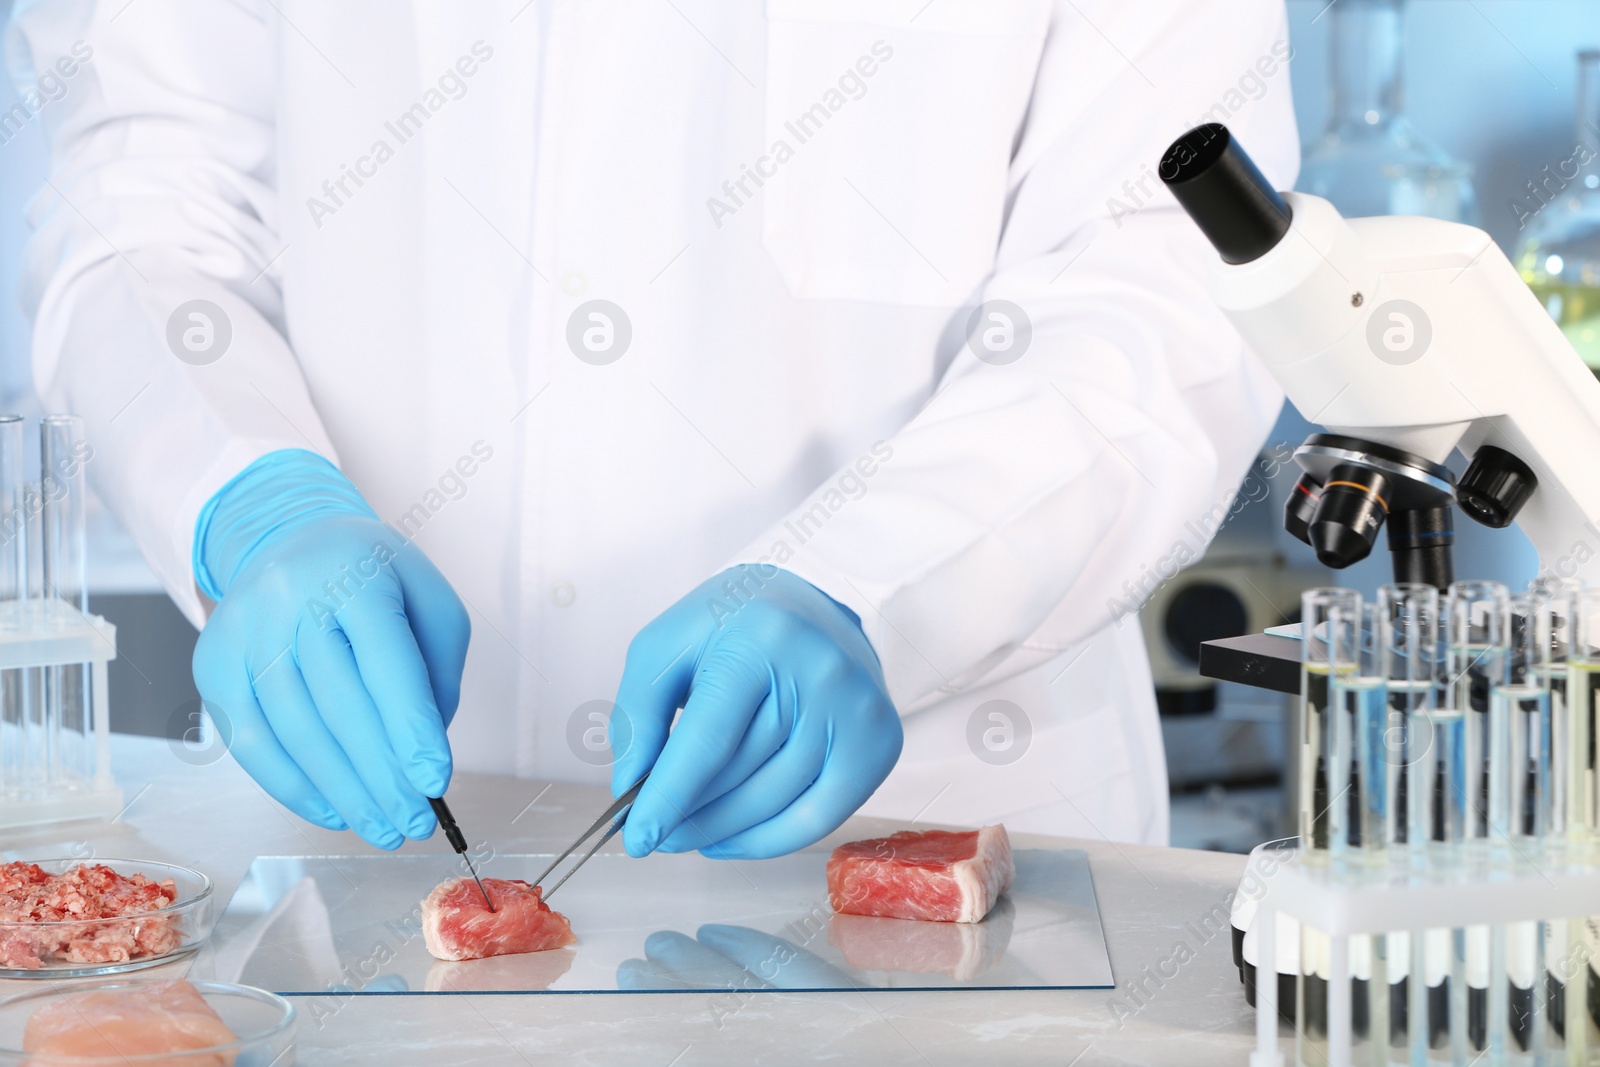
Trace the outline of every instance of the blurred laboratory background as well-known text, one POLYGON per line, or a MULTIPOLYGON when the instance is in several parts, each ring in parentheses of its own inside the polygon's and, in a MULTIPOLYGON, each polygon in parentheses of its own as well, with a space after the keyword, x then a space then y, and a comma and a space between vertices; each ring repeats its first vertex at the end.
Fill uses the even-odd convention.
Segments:
MULTIPOLYGON (((1580 91, 1580 54, 1600 47, 1600 1, 1580 0, 1288 0, 1292 83, 1305 158, 1299 189, 1327 196, 1348 216, 1385 212, 1429 214, 1481 224, 1518 266, 1593 365, 1600 365, 1600 245, 1600 54, 1589 58, 1590 75, 1580 91)), ((1142 617, 1163 714, 1173 797, 1173 844, 1243 851, 1289 826, 1282 776, 1295 741, 1287 697, 1208 682, 1196 672, 1199 642, 1263 628, 1295 617, 1301 590, 1331 580, 1309 551, 1281 530, 1282 501, 1296 478, 1290 453, 1312 429, 1289 410, 1276 426, 1206 557, 1179 574, 1156 583, 1142 617)), ((188 672, 194 637, 112 518, 95 508, 90 514, 90 580, 93 609, 118 625, 119 659, 112 664, 113 730, 176 736, 192 725, 198 699, 188 672)), ((28 331, 16 296, 27 199, 44 183, 44 143, 36 121, 0 123, 0 409, 39 414, 27 367, 28 331)), ((1535 554, 1521 533, 1459 523, 1457 573, 1522 585, 1537 569, 1535 554)), ((1370 596, 1387 575, 1387 553, 1382 551, 1339 578, 1370 596)), ((0 85, 0 115, 13 114, 14 88, 0 85)), ((0 0, 0 17, 9 17, 10 0, 0 0)))

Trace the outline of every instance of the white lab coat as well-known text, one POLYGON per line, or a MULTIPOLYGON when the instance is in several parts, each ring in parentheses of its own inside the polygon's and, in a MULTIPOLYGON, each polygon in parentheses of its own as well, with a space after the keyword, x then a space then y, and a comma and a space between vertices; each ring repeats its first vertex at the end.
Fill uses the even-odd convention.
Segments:
POLYGON ((208 613, 191 573, 192 532, 202 503, 254 458, 277 448, 310 448, 334 458, 383 516, 417 539, 469 605, 475 631, 452 742, 461 769, 602 782, 586 715, 614 695, 627 641, 650 618, 727 564, 773 556, 857 612, 879 656, 908 734, 901 763, 865 810, 872 814, 1148 841, 1166 840, 1165 767, 1139 628, 1117 608, 1240 480, 1282 398, 1202 291, 1203 239, 1154 180, 1162 149, 1204 114, 1228 121, 1278 186, 1291 185, 1297 164, 1281 0, 767 0, 514 0, 468 4, 386 0, 23 0, 6 41, 13 77, 28 89, 61 57, 92 50, 39 111, 53 142, 51 182, 35 201, 24 297, 35 318, 34 371, 49 405, 83 414, 96 451, 89 474, 193 623, 208 613), (1000 298, 1026 309, 1032 345, 1008 366, 981 361, 962 342, 972 306, 1000 298), (224 308, 233 336, 222 358, 202 366, 174 357, 166 333, 175 308, 199 298, 224 308), (614 362, 578 358, 567 339, 574 312, 599 298, 625 310, 632 341, 614 362), (975 748, 1021 758, 986 763, 975 748))

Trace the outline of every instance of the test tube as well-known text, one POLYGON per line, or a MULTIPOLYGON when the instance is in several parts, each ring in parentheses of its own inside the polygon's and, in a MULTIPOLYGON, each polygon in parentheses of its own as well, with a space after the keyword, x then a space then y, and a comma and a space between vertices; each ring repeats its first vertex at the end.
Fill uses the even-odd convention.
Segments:
POLYGON ((1376 624, 1373 604, 1356 603, 1354 607, 1342 602, 1329 606, 1325 625, 1329 664, 1329 707, 1324 717, 1327 790, 1326 815, 1330 858, 1338 863, 1347 860, 1350 849, 1362 847, 1367 840, 1365 832, 1366 812, 1372 802, 1368 796, 1369 776, 1363 773, 1359 744, 1372 720, 1383 718, 1384 684, 1374 646, 1376 624))
MULTIPOLYGON (((1408 711, 1405 733, 1406 845, 1413 869, 1424 871, 1438 847, 1461 843, 1466 833, 1465 715, 1450 703, 1446 657, 1440 654, 1448 628, 1449 606, 1434 592, 1403 584, 1389 594, 1396 620, 1390 637, 1391 691, 1408 711)), ((1411 931, 1406 1017, 1412 1062, 1449 1062, 1461 1040, 1467 1016, 1465 955, 1459 931, 1438 927, 1411 931)))
POLYGON ((87 587, 85 569, 86 520, 84 462, 87 454, 82 419, 71 415, 51 415, 41 419, 40 428, 43 522, 42 568, 45 596, 59 602, 66 609, 61 615, 68 624, 76 623, 87 608, 87 587))
MULTIPOLYGON (((82 419, 71 415, 48 415, 40 421, 41 491, 42 502, 41 531, 42 622, 55 629, 82 626, 87 609, 86 554, 86 521, 84 464, 87 454, 82 419)), ((52 735, 51 785, 69 787, 90 779, 95 755, 93 720, 90 702, 89 663, 50 666, 44 669, 46 713, 52 735)))
POLYGON ((1550 701, 1539 670, 1544 655, 1540 639, 1542 607, 1533 597, 1517 596, 1507 601, 1507 636, 1509 653, 1504 681, 1491 687, 1488 732, 1489 774, 1489 825, 1491 846, 1507 850, 1515 838, 1540 836, 1546 828, 1540 822, 1549 783, 1548 752, 1550 701))
MULTIPOLYGON (((1600 689, 1600 589, 1580 588, 1573 591, 1567 676, 1567 770, 1568 810, 1567 841, 1569 858, 1594 862, 1597 829, 1596 806, 1596 714, 1600 707, 1596 692, 1600 689)), ((1565 1037, 1570 1054, 1586 1054, 1588 1005, 1600 1000, 1600 982, 1597 978, 1595 956, 1600 947, 1595 938, 1596 916, 1568 921, 1568 956, 1583 962, 1574 968, 1585 981, 1568 983, 1565 1001, 1565 1037)))
MULTIPOLYGON (((1422 709, 1413 714, 1406 730, 1409 798, 1408 803, 1407 850, 1414 868, 1423 872, 1440 846, 1461 845, 1465 831, 1465 717, 1452 707, 1422 709)), ((1460 932, 1442 927, 1411 931, 1411 974, 1422 980, 1409 983, 1408 1025, 1414 1063, 1449 1050, 1451 1043, 1459 1041, 1466 1016, 1466 958, 1460 932)))
MULTIPOLYGON (((1530 652, 1537 681, 1548 695, 1549 724, 1544 741, 1548 748, 1542 755, 1546 768, 1546 790, 1540 801, 1536 822, 1541 829, 1541 844, 1559 855, 1565 850, 1568 823, 1571 745, 1568 734, 1571 727, 1568 712, 1568 662, 1577 582, 1547 577, 1531 581, 1527 590, 1537 609, 1533 647, 1530 652)), ((1570 957, 1568 919, 1554 916, 1542 922, 1542 953, 1544 960, 1543 1012, 1534 1016, 1541 1047, 1563 1048, 1568 974, 1562 962, 1570 957)), ((1584 988, 1581 982, 1574 985, 1575 995, 1584 988)))
MULTIPOLYGON (((1329 735, 1325 744, 1329 769, 1329 862, 1336 868, 1371 869, 1384 856, 1384 821, 1370 817, 1372 811, 1383 813, 1387 805, 1370 794, 1386 789, 1385 756, 1372 746, 1384 744, 1382 727, 1386 711, 1384 665, 1379 639, 1381 630, 1378 605, 1363 602, 1354 610, 1342 603, 1331 606, 1328 612, 1327 632, 1330 665, 1330 709, 1326 719, 1329 735)), ((1349 981, 1346 1009, 1351 1056, 1363 1061, 1391 1035, 1391 992, 1385 935, 1353 934, 1344 938, 1349 981)), ((1338 990, 1329 986, 1329 1043, 1340 1032, 1338 990)), ((1336 953, 1340 944, 1336 938, 1331 947, 1336 953)))
POLYGON ((1489 721, 1489 697, 1493 687, 1505 684, 1509 676, 1508 592, 1503 583, 1483 581, 1457 581, 1450 586, 1447 599, 1446 691, 1442 696, 1442 704, 1461 712, 1465 719, 1465 797, 1468 839, 1480 839, 1488 837, 1490 740, 1489 721))
MULTIPOLYGON (((1332 634, 1342 622, 1359 615, 1362 599, 1357 591, 1333 587, 1308 590, 1302 596, 1302 713, 1300 722, 1299 803, 1301 854, 1308 863, 1326 863, 1329 857, 1330 771, 1329 758, 1331 679, 1337 669, 1332 634)), ((1297 1014, 1300 1036, 1314 1055, 1326 1056, 1329 963, 1331 947, 1327 934, 1304 923, 1300 929, 1300 973, 1297 979, 1297 1014)))
POLYGON ((1566 696, 1566 771, 1568 840, 1585 853, 1595 844, 1596 822, 1595 791, 1595 734, 1596 692, 1600 687, 1600 589, 1581 588, 1572 593, 1566 696))
MULTIPOLYGON (((25 421, 21 415, 0 415, 0 630, 20 630, 27 592, 28 519, 23 506, 26 478, 24 473, 25 421)), ((24 669, 0 669, 0 802, 20 799, 28 769, 26 735, 30 719, 24 669)))
MULTIPOLYGON (((1464 820, 1466 840, 1487 849, 1491 832, 1491 767, 1505 767, 1507 754, 1496 747, 1501 738, 1491 727, 1491 693, 1509 681, 1510 646, 1508 592, 1501 582, 1461 581, 1451 584, 1447 595, 1446 699, 1464 718, 1463 793, 1459 799, 1445 795, 1464 820)), ((1494 936, 1489 924, 1472 924, 1459 931, 1455 939, 1460 963, 1465 966, 1466 987, 1452 998, 1458 1011, 1465 1007, 1466 1045, 1477 1052, 1489 1048, 1491 1001, 1498 1006, 1500 997, 1490 998, 1490 990, 1501 988, 1500 977, 1494 974, 1494 936)))
POLYGON ((1435 710, 1441 629, 1440 598, 1436 586, 1420 583, 1395 583, 1378 588, 1379 639, 1385 676, 1386 708, 1383 722, 1371 724, 1370 730, 1381 730, 1381 743, 1373 743, 1373 753, 1386 761, 1381 769, 1387 781, 1382 795, 1389 801, 1381 816, 1373 815, 1375 833, 1381 830, 1386 845, 1399 845, 1411 840, 1423 843, 1432 836, 1431 795, 1427 789, 1414 787, 1412 765, 1414 757, 1429 753, 1408 743, 1412 724, 1426 731, 1421 740, 1431 739, 1431 728, 1422 717, 1435 710), (1408 832, 1413 821, 1420 830, 1416 835, 1408 832))
MULTIPOLYGON (((1431 714, 1435 706, 1441 627, 1439 590, 1426 583, 1399 583, 1380 586, 1376 610, 1378 667, 1384 677, 1384 698, 1380 717, 1368 721, 1361 732, 1363 773, 1367 797, 1367 815, 1363 833, 1368 848, 1395 849, 1417 841, 1419 850, 1432 834, 1431 787, 1418 783, 1413 763, 1433 759, 1431 714), (1408 833, 1413 822, 1419 830, 1408 833)), ((1412 952, 1413 936, 1406 930, 1373 938, 1374 974, 1381 972, 1386 985, 1389 1047, 1403 1056, 1410 1040, 1412 952)), ((1427 1035, 1427 987, 1423 984, 1416 993, 1424 1009, 1417 1034, 1427 1035)), ((1423 768, 1425 783, 1433 780, 1431 763, 1423 768)))
POLYGON ((1332 649, 1329 639, 1330 613, 1342 609, 1349 617, 1359 613, 1362 598, 1357 591, 1334 587, 1307 590, 1302 596, 1302 657, 1299 780, 1299 827, 1303 850, 1312 858, 1319 854, 1325 855, 1328 847, 1329 771, 1326 751, 1332 665, 1332 649))
MULTIPOLYGON (((1504 682, 1491 688, 1488 729, 1490 858, 1497 865, 1508 870, 1514 858, 1527 852, 1543 829, 1540 816, 1548 792, 1550 703, 1539 669, 1545 654, 1541 636, 1542 605, 1532 596, 1516 596, 1507 601, 1508 656, 1504 682)), ((1526 1049, 1531 1033, 1531 1019, 1539 937, 1536 920, 1494 925, 1490 932, 1490 991, 1486 1035, 1476 1043, 1502 1063, 1526 1049)))
POLYGON ((1570 726, 1567 697, 1569 648, 1572 634, 1574 603, 1573 598, 1579 587, 1573 582, 1555 579, 1536 579, 1529 583, 1528 596, 1536 605, 1535 633, 1530 654, 1534 656, 1535 680, 1549 695, 1548 762, 1549 766, 1547 786, 1537 818, 1545 842, 1555 844, 1563 841, 1566 835, 1569 808, 1568 779, 1570 744, 1567 736, 1570 726))

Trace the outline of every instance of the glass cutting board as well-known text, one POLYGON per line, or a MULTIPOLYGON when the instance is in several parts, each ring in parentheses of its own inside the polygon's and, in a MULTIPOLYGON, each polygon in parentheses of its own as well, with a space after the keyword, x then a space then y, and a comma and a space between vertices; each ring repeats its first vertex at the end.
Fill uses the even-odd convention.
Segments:
MULTIPOLYGON (((419 901, 440 881, 466 873, 455 856, 261 857, 255 860, 192 972, 197 977, 240 982, 285 994, 728 992, 889 989, 1110 988, 1113 980, 1087 860, 1082 850, 1017 850, 1017 883, 981 924, 955 924, 837 915, 829 907, 825 883, 826 852, 800 853, 765 861, 719 861, 692 854, 654 855, 638 861, 619 854, 598 854, 561 889, 554 906, 568 917, 580 942, 560 950, 459 962, 436 961, 427 951, 421 935, 419 901)), ((484 876, 532 880, 549 863, 549 855, 496 855, 478 864, 484 876)))

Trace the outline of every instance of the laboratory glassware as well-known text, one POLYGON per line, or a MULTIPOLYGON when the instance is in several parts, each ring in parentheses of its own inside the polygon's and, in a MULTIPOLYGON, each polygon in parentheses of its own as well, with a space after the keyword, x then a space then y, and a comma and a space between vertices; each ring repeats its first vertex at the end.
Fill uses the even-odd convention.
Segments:
POLYGON ((1578 90, 1576 127, 1569 145, 1562 145, 1509 201, 1517 217, 1519 232, 1513 262, 1589 367, 1600 373, 1600 158, 1600 69, 1600 50, 1586 50, 1578 53, 1578 90))
POLYGON ((1347 217, 1383 215, 1420 215, 1474 224, 1479 214, 1469 166, 1457 161, 1417 134, 1403 111, 1404 0, 1345 0, 1329 8, 1330 44, 1329 118, 1320 137, 1306 150, 1296 188, 1329 200, 1347 217))

